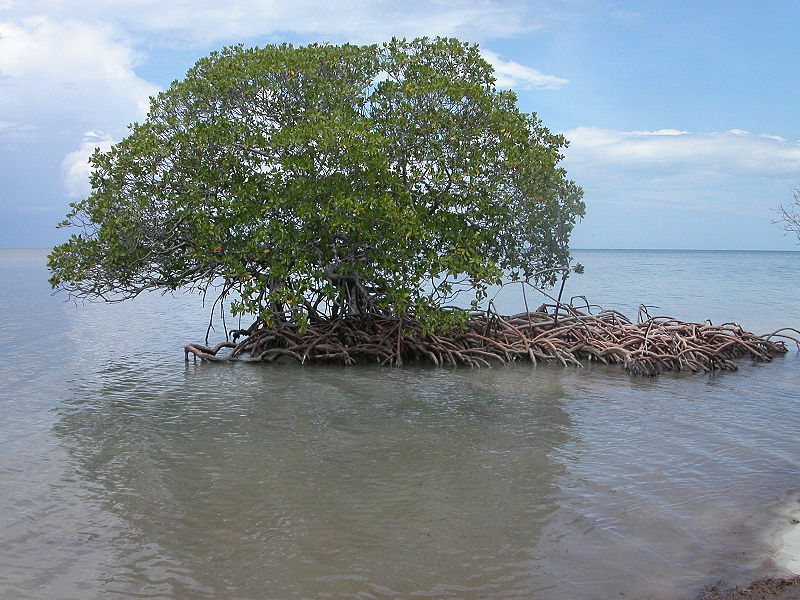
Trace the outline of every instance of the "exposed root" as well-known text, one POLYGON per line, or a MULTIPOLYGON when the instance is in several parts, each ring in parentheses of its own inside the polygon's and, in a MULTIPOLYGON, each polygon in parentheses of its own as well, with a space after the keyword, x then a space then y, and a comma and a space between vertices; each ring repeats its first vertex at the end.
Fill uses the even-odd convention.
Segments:
POLYGON ((367 318, 342 318, 314 323, 303 331, 292 325, 271 329, 261 327, 235 332, 236 342, 224 342, 213 348, 192 343, 185 347, 186 360, 190 354, 207 361, 275 362, 287 357, 300 363, 315 362, 346 364, 371 363, 396 366, 417 362, 456 366, 481 367, 518 361, 539 362, 557 361, 566 366, 582 366, 581 361, 620 365, 631 374, 651 377, 663 372, 678 371, 704 372, 737 370, 735 359, 745 357, 764 362, 787 352, 785 342, 773 338, 789 339, 800 345, 800 340, 787 334, 798 330, 783 329, 762 337, 746 331, 733 322, 718 325, 683 322, 668 316, 659 316, 635 323, 616 311, 602 311, 595 315, 582 313, 570 307, 567 315, 548 312, 548 306, 543 306, 537 311, 504 317, 490 311, 471 313, 464 329, 436 335, 426 332, 415 320, 373 316, 367 318), (232 350, 226 354, 219 354, 224 347, 232 350))

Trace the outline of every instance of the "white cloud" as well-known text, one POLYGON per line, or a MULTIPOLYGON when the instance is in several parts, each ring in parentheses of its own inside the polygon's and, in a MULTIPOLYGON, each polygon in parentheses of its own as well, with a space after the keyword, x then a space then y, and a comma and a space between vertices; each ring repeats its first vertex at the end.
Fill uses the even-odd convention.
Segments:
POLYGON ((592 127, 580 127, 563 133, 571 141, 563 164, 572 178, 585 189, 588 217, 576 240, 577 245, 617 247, 666 247, 672 244, 699 247, 717 244, 746 248, 752 242, 742 236, 741 223, 753 223, 764 239, 769 239, 770 221, 774 208, 791 196, 800 172, 800 144, 779 137, 752 133, 742 130, 702 133, 671 129, 648 131, 622 131, 592 127), (592 230, 617 231, 618 239, 593 240, 589 235, 592 230), (710 228, 714 235, 707 239, 695 232, 710 228), (616 222, 629 222, 627 227, 615 227, 616 222), (716 223, 723 228, 718 231, 708 223, 716 223))
MULTIPOLYGON (((251 39, 284 38, 287 34, 332 41, 378 42, 394 36, 414 37, 439 35, 481 40, 518 35, 540 26, 533 18, 530 5, 519 0, 417 0, 401 3, 391 0, 298 0, 292 3, 278 0, 232 0, 221 4, 216 0, 173 1, 153 0, 99 0, 77 3, 72 0, 0 0, 0 119, 0 135, 4 144, 29 138, 59 137, 60 148, 67 148, 87 130, 92 131, 60 162, 66 194, 75 198, 88 193, 88 157, 96 146, 106 148, 123 135, 125 125, 146 115, 150 97, 160 89, 135 73, 140 56, 135 49, 170 44, 186 47, 200 47, 251 39)), ((496 67, 500 86, 524 88, 555 88, 566 82, 488 51, 486 55, 496 67)), ((31 146, 29 152, 42 152, 31 146)))
MULTIPOLYGON (((151 0, 99 0, 77 3, 72 0, 39 0, 36 10, 61 17, 114 22, 139 35, 155 35, 183 45, 205 45, 224 41, 273 36, 291 32, 304 36, 322 37, 329 41, 383 41, 395 36, 416 37, 426 35, 456 36, 471 39, 489 39, 519 35, 540 25, 531 17, 531 6, 518 0, 414 0, 403 2, 392 0, 297 0, 290 2, 282 0, 230 0, 221 4, 218 0, 175 1, 151 0)), ((11 4, 15 13, 22 14, 30 10, 28 1, 18 0, 11 4)))
POLYGON ((91 171, 89 159, 96 149, 103 151, 108 151, 115 142, 107 133, 99 131, 87 131, 84 136, 79 148, 67 155, 62 162, 64 188, 67 196, 71 198, 85 197, 90 191, 89 177, 91 171))
POLYGON ((40 132, 37 127, 10 121, 0 121, 0 150, 5 150, 11 152, 17 151, 21 145, 25 145, 34 140, 39 136, 40 132))
MULTIPOLYGON (((140 119, 146 114, 150 97, 159 89, 135 74, 136 55, 125 35, 113 27, 72 20, 59 21, 39 16, 13 21, 0 21, 0 103, 5 121, 0 124, 3 148, 25 140, 35 141, 36 146, 27 145, 24 151, 31 152, 41 160, 47 152, 41 145, 46 135, 48 144, 67 149, 88 129, 107 131, 120 136, 129 122, 140 119)), ((71 197, 83 196, 88 190, 88 157, 96 146, 106 148, 112 144, 108 135, 91 132, 84 136, 79 148, 66 156, 62 161, 63 179, 66 194, 71 197)))
POLYGON ((502 59, 499 54, 483 48, 481 55, 495 68, 496 86, 503 88, 532 89, 538 88, 549 89, 557 89, 568 83, 568 80, 543 73, 535 68, 529 67, 513 61, 502 59))
POLYGON ((0 103, 3 107, 5 117, 23 125, 58 124, 76 120, 83 123, 83 127, 121 127, 144 114, 148 104, 148 97, 159 90, 156 86, 138 77, 134 72, 135 54, 119 32, 110 27, 94 25, 72 20, 56 21, 46 17, 32 17, 18 21, 0 21, 0 103))
POLYGON ((609 172, 629 172, 634 170, 654 176, 673 176, 677 173, 687 173, 726 176, 796 177, 800 170, 800 144, 774 135, 760 135, 737 129, 722 132, 696 133, 672 129, 652 131, 621 131, 591 127, 580 127, 563 133, 571 143, 567 153, 567 164, 578 169, 609 172))
POLYGON ((37 129, 32 126, 10 121, 4 121, 0 120, 0 135, 16 135, 29 134, 35 131, 37 129))

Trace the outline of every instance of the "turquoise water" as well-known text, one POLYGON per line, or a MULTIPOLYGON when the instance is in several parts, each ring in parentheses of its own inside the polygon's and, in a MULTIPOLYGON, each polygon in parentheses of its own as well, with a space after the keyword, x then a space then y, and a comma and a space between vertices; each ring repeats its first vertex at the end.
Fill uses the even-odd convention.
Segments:
MULTIPOLYGON (((782 571, 774 562, 775 538, 800 492, 800 359, 795 351, 768 364, 741 363, 741 371, 714 376, 678 374, 645 381, 606 367, 514 366, 485 370, 342 368, 184 363, 182 345, 204 338, 208 315, 196 297, 150 295, 119 305, 75 304, 49 294, 44 250, 0 250, 0 457, 0 598, 542 598, 692 598, 709 583, 737 584, 782 571)), ((744 252, 577 251, 587 273, 570 279, 566 295, 585 294, 593 302, 634 315, 640 302, 660 307, 650 311, 692 320, 736 321, 760 334, 788 325, 800 329, 800 253, 744 252)), ((520 297, 507 289, 496 300, 502 311, 520 311, 520 297)))

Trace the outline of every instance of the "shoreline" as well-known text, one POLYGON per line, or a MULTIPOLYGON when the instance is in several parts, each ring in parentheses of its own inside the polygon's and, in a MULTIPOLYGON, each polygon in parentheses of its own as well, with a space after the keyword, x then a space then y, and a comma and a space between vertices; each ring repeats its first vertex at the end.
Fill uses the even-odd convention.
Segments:
POLYGON ((772 578, 762 579, 744 588, 739 587, 722 593, 715 587, 706 592, 699 600, 800 600, 800 575, 788 578, 780 579, 772 578))
POLYGON ((701 600, 800 600, 800 503, 795 499, 785 515, 789 525, 775 535, 777 549, 771 557, 773 561, 781 570, 787 573, 782 577, 768 577, 754 581, 745 587, 738 586, 732 589, 720 590, 718 586, 714 586, 707 590, 698 598, 701 600))
POLYGON ((790 516, 790 526, 779 537, 781 544, 778 550, 775 554, 774 560, 780 567, 792 573, 796 576, 800 576, 800 508, 797 508, 790 516))

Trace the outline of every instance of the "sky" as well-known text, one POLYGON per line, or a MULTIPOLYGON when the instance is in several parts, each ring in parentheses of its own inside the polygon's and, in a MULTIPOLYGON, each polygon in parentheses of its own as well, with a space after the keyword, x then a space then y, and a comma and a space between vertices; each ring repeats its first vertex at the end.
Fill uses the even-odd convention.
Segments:
POLYGON ((571 141, 562 166, 585 191, 587 214, 572 234, 573 248, 655 248, 754 250, 799 250, 798 237, 782 231, 776 209, 791 202, 800 182, 800 2, 767 0, 684 1, 492 0, 77 0, 0 0, 0 247, 48 247, 63 241, 70 232, 54 228, 72 202, 88 195, 88 157, 96 147, 106 149, 126 135, 128 124, 145 116, 149 97, 181 78, 196 60, 223 46, 233 44, 380 42, 396 37, 449 36, 480 44, 484 57, 495 66, 498 86, 515 90, 522 111, 536 112, 546 126, 571 141))

